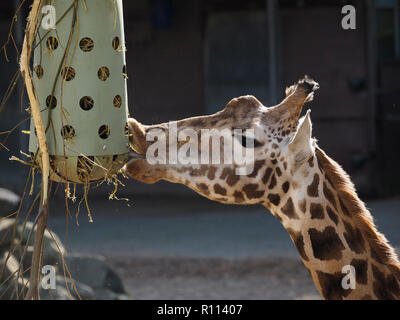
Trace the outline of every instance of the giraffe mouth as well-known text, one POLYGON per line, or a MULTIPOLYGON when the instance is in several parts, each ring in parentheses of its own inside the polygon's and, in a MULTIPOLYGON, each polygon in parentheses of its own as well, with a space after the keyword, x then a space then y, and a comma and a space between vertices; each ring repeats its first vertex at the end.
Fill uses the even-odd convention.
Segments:
POLYGON ((131 153, 130 151, 128 161, 134 160, 145 159, 146 157, 145 155, 138 153, 135 149, 131 148, 131 153))

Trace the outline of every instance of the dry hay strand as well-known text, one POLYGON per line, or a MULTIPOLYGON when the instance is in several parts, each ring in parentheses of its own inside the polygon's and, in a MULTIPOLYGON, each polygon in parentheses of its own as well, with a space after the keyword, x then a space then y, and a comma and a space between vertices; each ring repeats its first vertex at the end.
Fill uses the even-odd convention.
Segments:
MULTIPOLYGON (((55 134, 50 117, 51 110, 59 103, 60 115, 64 125, 64 119, 67 124, 63 127, 65 139, 71 139, 75 134, 74 129, 68 123, 64 108, 62 108, 62 96, 57 103, 55 96, 55 88, 59 78, 67 82, 77 75, 75 71, 70 65, 66 58, 60 64, 58 72, 60 76, 55 79, 47 108, 35 108, 35 104, 31 102, 31 107, 27 111, 32 113, 34 120, 34 127, 38 138, 39 146, 35 153, 28 155, 20 152, 30 160, 28 162, 13 156, 11 160, 17 161, 30 167, 18 210, 6 217, 15 217, 15 224, 21 220, 22 206, 27 194, 33 195, 35 190, 35 169, 41 170, 43 179, 41 189, 36 195, 24 219, 22 230, 26 230, 27 223, 35 206, 39 201, 42 205, 50 195, 51 185, 47 180, 50 172, 57 170, 56 157, 48 154, 48 150, 40 147, 47 145, 46 133, 49 128, 53 130, 53 135, 55 134), (49 116, 47 127, 36 125, 35 116, 45 109, 49 109, 49 116)), ((73 282, 59 245, 46 225, 47 212, 41 208, 35 218, 26 243, 22 244, 22 234, 17 234, 14 227, 13 238, 19 239, 18 244, 9 249, 9 257, 16 252, 22 253, 19 270, 10 276, 16 281, 11 281, 7 290, 13 290, 13 297, 17 299, 24 298, 37 298, 30 290, 38 281, 34 277, 40 267, 43 250, 43 235, 45 230, 49 231, 63 260, 64 279, 68 278, 73 282), (22 261, 27 252, 28 244, 34 233, 36 227, 36 233, 42 234, 42 241, 40 247, 35 245, 34 255, 37 259, 32 263, 32 267, 24 268, 22 261), (32 278, 28 281, 25 277, 30 272, 32 278)), ((48 54, 60 47, 64 48, 57 37, 48 37, 49 31, 33 45, 34 34, 36 35, 37 25, 33 28, 34 23, 28 25, 24 46, 31 44, 21 52, 21 72, 16 72, 3 100, 0 106, 0 113, 5 106, 19 79, 21 74, 25 76, 25 86, 29 86, 28 81, 32 82, 32 76, 34 73, 39 80, 44 74, 44 70, 41 64, 34 66, 31 71, 29 66, 30 58, 33 49, 43 44, 44 50, 48 54)), ((129 199, 120 199, 116 196, 119 186, 125 186, 118 178, 118 174, 121 174, 121 170, 116 174, 110 172, 101 166, 101 162, 93 156, 80 155, 78 159, 78 175, 83 183, 84 191, 80 203, 84 202, 88 213, 89 222, 93 222, 88 202, 88 195, 90 188, 89 177, 95 166, 101 167, 106 172, 105 177, 99 184, 105 182, 112 183, 114 187, 108 199, 125 200, 129 199)), ((66 215, 69 217, 68 198, 75 202, 77 197, 76 185, 74 182, 72 195, 70 189, 70 183, 65 182, 66 215)), ((91 51, 95 45, 92 39, 75 40, 75 47, 79 46, 85 52, 91 51)), ((106 81, 110 76, 110 70, 104 65, 98 71, 99 80, 106 81)), ((72 36, 79 26, 74 24, 71 28, 70 38, 65 49, 65 58, 72 43, 72 36)), ((58 20, 57 25, 72 9, 76 13, 77 0, 73 0, 72 4, 58 20)), ((37 10, 43 1, 34 0, 30 15, 38 14, 37 10)), ((102 126, 99 131, 99 136, 108 136, 111 129, 107 126, 102 126)), ((5 133, 7 137, 21 125, 32 118, 28 117, 5 133)), ((113 101, 116 108, 120 108, 122 104, 122 97, 116 96, 113 101)), ((112 45, 120 51, 122 47, 119 38, 114 40, 112 45)), ((84 108, 91 108, 94 104, 93 100, 88 99, 84 101, 84 108)), ((31 93, 35 94, 35 89, 31 82, 31 93)), ((73 283, 74 290, 79 297, 76 287, 73 283)), ((127 126, 125 134, 130 134, 127 126)), ((68 285, 66 287, 71 297, 68 285)), ((1 144, 5 143, 4 139, 1 144)))
POLYGON ((110 71, 108 67, 104 66, 103 65, 100 69, 99 67, 98 74, 98 78, 102 81, 106 81, 110 76, 110 71))
POLYGON ((80 40, 79 45, 80 49, 85 52, 89 52, 93 50, 94 46, 94 42, 91 38, 87 37, 85 37, 80 40))

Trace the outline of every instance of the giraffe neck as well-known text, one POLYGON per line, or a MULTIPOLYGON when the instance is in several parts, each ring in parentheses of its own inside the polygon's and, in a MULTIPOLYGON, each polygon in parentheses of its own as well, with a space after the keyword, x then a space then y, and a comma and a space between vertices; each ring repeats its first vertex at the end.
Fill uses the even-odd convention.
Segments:
POLYGON ((299 253, 304 264, 309 271, 316 286, 324 298, 329 299, 400 299, 400 265, 393 249, 389 246, 385 237, 379 233, 374 225, 370 214, 356 194, 353 185, 344 171, 317 147, 315 156, 308 163, 309 167, 294 174, 291 192, 283 199, 281 207, 269 207, 271 211, 282 223, 290 235, 299 253), (355 272, 354 281, 350 279, 352 270, 355 272), (355 287, 348 286, 353 282, 355 287))

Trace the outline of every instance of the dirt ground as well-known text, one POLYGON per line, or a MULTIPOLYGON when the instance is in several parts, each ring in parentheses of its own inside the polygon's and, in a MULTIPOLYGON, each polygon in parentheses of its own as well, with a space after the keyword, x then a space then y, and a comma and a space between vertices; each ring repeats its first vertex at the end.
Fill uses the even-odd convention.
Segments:
MULTIPOLYGON (((127 291, 133 299, 321 299, 288 234, 277 220, 262 207, 225 206, 202 199, 165 197, 167 198, 140 198, 128 206, 125 202, 112 201, 91 197, 90 202, 94 223, 89 223, 84 211, 80 214, 78 227, 72 209, 68 227, 68 241, 66 237, 66 220, 62 201, 56 201, 52 208, 52 212, 60 212, 49 217, 49 228, 59 235, 69 251, 104 255, 108 263, 115 268, 121 276, 127 291)), ((400 248, 400 198, 367 202, 376 220, 377 225, 395 247, 400 248)))
POLYGON ((107 260, 119 273, 122 277, 127 290, 133 299, 233 299, 243 300, 262 299, 321 299, 307 271, 299 260, 287 258, 279 258, 273 259, 269 258, 235 259, 206 258, 165 257, 153 258, 139 258, 123 256, 108 256, 107 260))

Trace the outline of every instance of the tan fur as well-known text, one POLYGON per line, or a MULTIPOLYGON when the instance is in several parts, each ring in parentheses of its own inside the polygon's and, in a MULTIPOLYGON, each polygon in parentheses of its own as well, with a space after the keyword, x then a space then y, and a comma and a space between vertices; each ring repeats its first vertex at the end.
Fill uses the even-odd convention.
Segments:
POLYGON ((376 248, 383 262, 390 266, 400 281, 400 264, 397 256, 393 248, 389 245, 385 236, 377 231, 373 218, 363 202, 359 198, 355 189, 354 185, 347 174, 340 165, 326 155, 318 146, 316 149, 316 154, 317 158, 328 178, 333 184, 334 189, 352 214, 352 220, 355 225, 362 230, 364 234, 368 237, 367 240, 372 247, 376 248))
MULTIPOLYGON (((319 148, 312 136, 312 125, 309 111, 301 122, 299 119, 304 103, 311 100, 319 86, 315 81, 305 78, 287 90, 287 96, 279 105, 267 108, 253 96, 245 96, 232 99, 224 109, 212 115, 190 118, 177 121, 178 131, 187 128, 193 129, 197 134, 204 128, 228 129, 241 128, 259 128, 257 137, 258 147, 254 146, 255 158, 253 171, 245 175, 236 175, 236 164, 160 164, 150 165, 146 159, 132 159, 123 169, 133 178, 146 183, 152 183, 162 180, 184 184, 203 196, 215 201, 232 204, 261 204, 270 210, 275 217, 279 219, 290 235, 306 267, 309 271, 317 288, 325 299, 400 299, 400 265, 393 249, 382 234, 377 231, 371 215, 363 203, 358 197, 353 184, 342 168, 319 148), (355 264, 357 275, 357 288, 349 290, 342 287, 343 267, 355 264)), ((143 156, 151 143, 145 140, 146 132, 152 129, 161 129, 166 135, 163 141, 168 141, 168 124, 145 126, 133 119, 129 119, 132 148, 143 156)), ((196 152, 201 151, 200 136, 196 152)), ((205 144, 204 149, 212 146, 205 144)))

